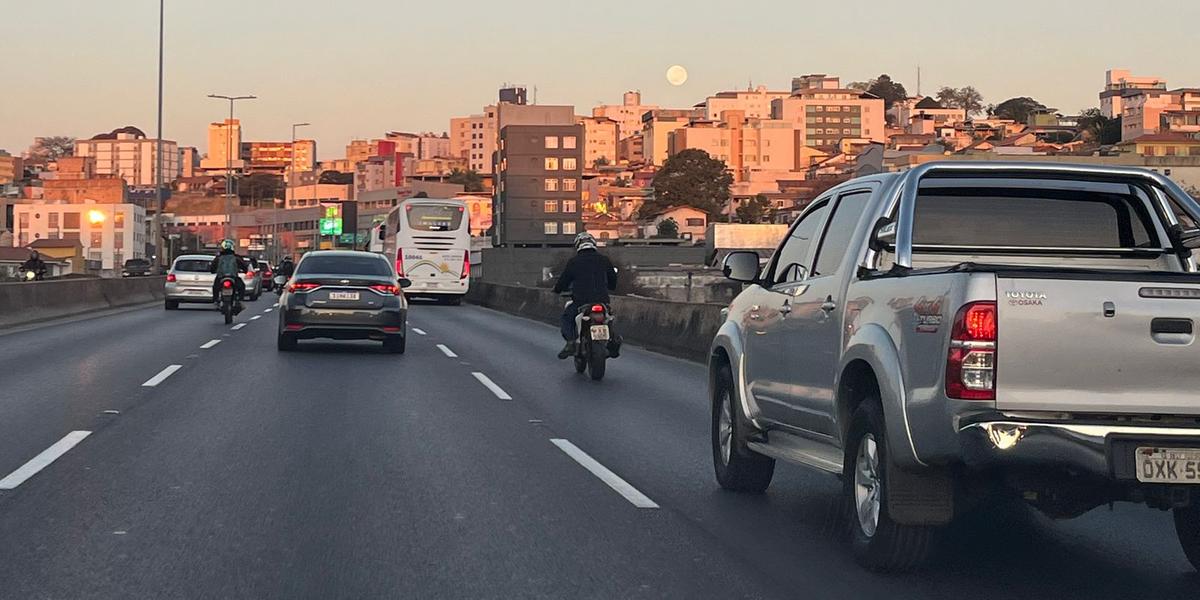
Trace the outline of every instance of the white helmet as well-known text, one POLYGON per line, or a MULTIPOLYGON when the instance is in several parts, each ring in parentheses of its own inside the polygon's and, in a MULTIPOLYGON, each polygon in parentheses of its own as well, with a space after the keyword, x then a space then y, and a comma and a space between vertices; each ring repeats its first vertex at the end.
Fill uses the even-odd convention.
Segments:
POLYGON ((595 250, 597 247, 597 243, 593 235, 585 231, 577 235, 574 241, 574 245, 577 252, 587 249, 595 250))

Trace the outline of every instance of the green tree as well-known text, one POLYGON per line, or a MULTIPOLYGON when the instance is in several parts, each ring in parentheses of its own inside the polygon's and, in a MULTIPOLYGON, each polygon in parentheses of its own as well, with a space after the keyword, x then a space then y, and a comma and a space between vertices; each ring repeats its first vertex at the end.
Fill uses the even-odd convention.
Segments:
POLYGON ((463 185, 466 192, 480 192, 484 191, 482 176, 477 172, 473 170, 465 170, 454 168, 446 178, 446 182, 463 185))
POLYGON ((770 200, 763 194, 759 194, 744 203, 736 208, 736 214, 739 222, 744 223, 762 223, 767 216, 771 208, 770 200))
POLYGON ((937 93, 935 97, 943 106, 951 108, 960 108, 964 110, 967 117, 971 117, 984 111, 983 99, 982 94, 972 86, 966 86, 959 88, 944 86, 937 93))
POLYGON ((323 171, 320 175, 318 181, 321 184, 333 184, 350 185, 354 183, 354 173, 344 173, 337 171, 329 170, 331 171, 323 171))
POLYGON ((890 108, 896 101, 903 100, 909 96, 903 85, 895 81, 887 74, 882 74, 870 81, 865 91, 884 100, 885 110, 890 108))
POLYGON ((713 158, 701 149, 686 149, 668 158, 661 169, 656 173, 652 181, 654 195, 643 204, 640 210, 641 218, 650 218, 661 210, 674 206, 690 206, 705 211, 710 217, 717 215, 730 198, 730 189, 733 179, 724 162, 713 158))
POLYGON ((262 205, 269 206, 268 199, 285 198, 285 189, 283 177, 269 173, 254 173, 238 179, 236 189, 242 205, 255 206, 262 205))
POLYGON ((658 222, 657 229, 656 238, 665 239, 677 239, 679 236, 679 232, 678 223, 672 218, 668 218, 658 222))
POLYGON ((596 169, 610 164, 609 160, 605 156, 601 156, 596 159, 595 160, 593 165, 596 169))
POLYGON ((1029 97, 1015 97, 1004 101, 989 110, 989 114, 996 118, 1013 120, 1019 123, 1026 123, 1029 117, 1035 110, 1047 108, 1043 104, 1029 97))
POLYGON ((1115 144, 1121 141, 1121 123, 1119 118, 1109 118, 1104 116, 1099 108, 1089 108, 1081 112, 1078 127, 1081 134, 1090 141, 1103 145, 1115 144))

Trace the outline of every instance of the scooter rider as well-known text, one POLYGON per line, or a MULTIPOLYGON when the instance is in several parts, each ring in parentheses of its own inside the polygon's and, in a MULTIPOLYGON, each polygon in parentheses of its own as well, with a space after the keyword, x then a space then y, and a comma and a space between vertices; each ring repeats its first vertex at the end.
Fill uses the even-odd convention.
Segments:
POLYGON ((294 273, 295 265, 291 256, 285 256, 282 261, 278 266, 276 273, 286 278, 290 279, 294 273))
MULTIPOLYGON (((607 305, 610 301, 609 291, 617 288, 617 273, 610 260, 598 251, 595 238, 590 233, 584 232, 576 236, 574 245, 577 253, 567 264, 555 285, 554 291, 560 294, 570 290, 573 300, 565 308, 561 317, 561 334, 567 344, 558 355, 558 359, 567 359, 575 354, 578 336, 576 328, 576 317, 578 313, 578 307, 598 303, 607 305)), ((608 345, 609 358, 619 357, 620 339, 610 325, 611 339, 608 345)))
POLYGON ((41 259, 39 251, 32 250, 28 260, 21 264, 20 269, 21 273, 31 271, 35 274, 35 278, 39 280, 43 279, 46 271, 46 263, 41 259))
POLYGON ((213 298, 215 303, 218 298, 220 281, 225 277, 233 278, 234 290, 236 307, 240 312, 242 299, 245 291, 245 284, 239 274, 249 272, 250 267, 247 260, 234 252, 234 242, 227 239, 221 242, 221 251, 212 261, 210 265, 210 272, 216 274, 213 285, 213 298))

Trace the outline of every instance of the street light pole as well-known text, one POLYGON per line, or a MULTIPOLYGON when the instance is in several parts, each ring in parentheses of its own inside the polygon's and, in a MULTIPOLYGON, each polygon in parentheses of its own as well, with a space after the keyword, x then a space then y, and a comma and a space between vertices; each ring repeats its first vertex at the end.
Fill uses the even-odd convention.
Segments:
POLYGON ((232 145, 232 122, 234 118, 234 103, 239 100, 248 100, 257 99, 254 95, 232 96, 209 94, 208 98, 221 99, 229 101, 229 119, 225 125, 227 136, 226 151, 227 155, 226 200, 226 214, 225 237, 230 240, 233 234, 232 221, 232 156, 233 152, 232 145))
POLYGON ((163 184, 163 154, 162 150, 163 128, 163 94, 164 30, 164 8, 165 0, 160 0, 159 44, 158 65, 157 118, 157 130, 155 172, 156 206, 155 218, 152 227, 155 243, 155 259, 154 264, 155 272, 160 272, 160 267, 168 257, 163 255, 163 213, 164 209, 163 184))
MULTIPOLYGON (((305 122, 303 123, 296 123, 292 124, 291 157, 291 167, 289 173, 289 188, 294 188, 295 184, 296 154, 296 130, 300 127, 310 126, 310 123, 305 122)), ((279 248, 277 238, 279 224, 276 210, 275 228, 276 228, 276 253, 278 256, 279 248)))

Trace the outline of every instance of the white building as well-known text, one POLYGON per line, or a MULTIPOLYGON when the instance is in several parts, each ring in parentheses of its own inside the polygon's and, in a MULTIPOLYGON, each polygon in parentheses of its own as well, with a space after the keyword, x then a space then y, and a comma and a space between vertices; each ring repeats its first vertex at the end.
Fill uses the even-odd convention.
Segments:
POLYGON ((40 239, 74 239, 81 243, 85 260, 99 261, 102 270, 112 272, 120 269, 126 259, 145 258, 146 232, 146 218, 144 208, 134 204, 56 204, 34 203, 14 205, 14 236, 18 246, 24 246, 40 239))
MULTIPOLYGON (((148 138, 136 127, 125 127, 106 134, 101 134, 86 140, 76 140, 74 148, 74 156, 95 158, 95 175, 114 175, 123 178, 129 186, 153 186, 155 182, 155 153, 158 140, 148 138)), ((180 152, 176 141, 162 140, 163 168, 162 181, 167 184, 180 176, 180 152)))

